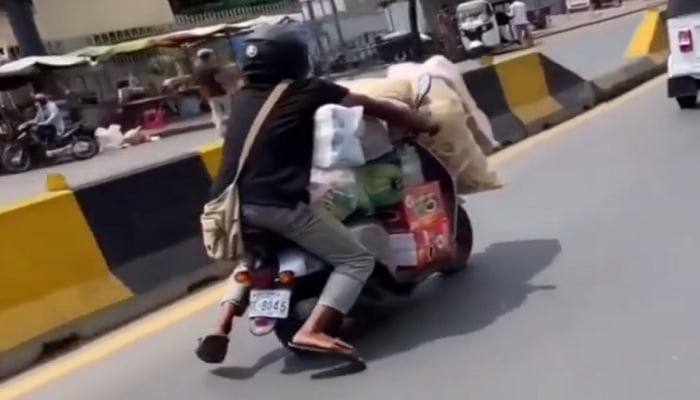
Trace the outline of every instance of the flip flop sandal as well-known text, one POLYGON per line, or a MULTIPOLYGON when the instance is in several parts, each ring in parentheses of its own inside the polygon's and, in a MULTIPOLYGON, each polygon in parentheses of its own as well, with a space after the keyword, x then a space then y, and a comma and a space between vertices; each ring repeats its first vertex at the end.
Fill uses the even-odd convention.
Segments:
POLYGON ((317 346, 309 345, 299 344, 292 342, 288 342, 288 346, 292 348, 317 354, 341 359, 347 361, 355 363, 364 365, 365 361, 356 351, 348 352, 338 351, 330 349, 317 346))
POLYGON ((209 364, 217 364, 223 362, 227 353, 229 341, 228 337, 221 335, 209 335, 199 339, 199 343, 195 352, 198 358, 202 361, 209 364))

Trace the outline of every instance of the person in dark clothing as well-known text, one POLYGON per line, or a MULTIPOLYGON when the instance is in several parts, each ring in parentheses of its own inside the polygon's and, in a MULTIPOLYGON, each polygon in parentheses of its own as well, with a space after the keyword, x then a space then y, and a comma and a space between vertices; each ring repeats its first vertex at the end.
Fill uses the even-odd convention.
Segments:
MULTIPOLYGON (((373 270, 376 259, 350 233, 341 222, 309 205, 308 188, 312 166, 314 114, 323 104, 339 104, 350 107, 362 106, 366 114, 421 132, 436 133, 440 127, 429 119, 388 102, 353 93, 347 89, 332 82, 309 76, 310 67, 308 47, 299 34, 284 25, 262 27, 250 34, 246 41, 245 57, 241 69, 245 84, 234 96, 232 112, 237 124, 228 126, 224 143, 222 164, 211 190, 211 199, 219 196, 235 178, 244 141, 255 117, 274 87, 285 78, 293 81, 273 108, 258 135, 237 182, 241 205, 241 217, 244 224, 274 232, 287 238, 332 265, 334 269, 318 302, 305 324, 292 339, 288 346, 340 356, 357 355, 353 346, 327 333, 332 323, 349 311, 373 270)), ((218 323, 210 334, 202 339, 196 353, 204 362, 217 363, 224 360, 234 317, 244 314, 248 292, 247 288, 231 279, 222 303, 223 308, 218 323)))
POLYGON ((221 68, 215 63, 213 50, 206 48, 197 51, 198 63, 195 68, 194 75, 194 79, 200 88, 200 94, 208 103, 211 110, 212 120, 217 130, 223 135, 225 132, 225 126, 231 111, 231 99, 223 85, 218 81, 218 77, 221 72, 221 68))

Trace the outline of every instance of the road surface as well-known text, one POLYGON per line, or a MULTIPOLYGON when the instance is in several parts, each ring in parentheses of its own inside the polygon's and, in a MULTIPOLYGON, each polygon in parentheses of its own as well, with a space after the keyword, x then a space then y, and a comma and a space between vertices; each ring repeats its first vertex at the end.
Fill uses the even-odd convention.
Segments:
POLYGON ((700 180, 700 112, 680 112, 665 96, 662 77, 618 100, 522 144, 495 161, 509 185, 503 190, 468 198, 477 240, 470 271, 447 279, 434 278, 392 318, 388 318, 356 343, 369 360, 367 372, 329 378, 324 373, 330 365, 299 360, 280 349, 273 337, 252 338, 241 323, 236 329, 231 356, 220 369, 200 364, 193 356, 194 339, 213 322, 216 314, 214 303, 218 293, 209 291, 204 305, 192 306, 197 296, 177 304, 147 320, 118 332, 44 368, 0 387, 0 398, 10 400, 8 389, 30 388, 54 376, 56 380, 19 398, 25 400, 139 400, 242 399, 251 400, 332 398, 337 400, 380 399, 589 400, 593 399, 696 400, 700 391, 697 305, 700 301, 700 272, 697 257, 700 187, 694 183, 700 180), (325 379, 309 379, 320 371, 325 379))
MULTIPOLYGON (((0 205, 5 205, 43 192, 46 173, 63 173, 70 184, 77 185, 102 179, 148 165, 158 163, 192 150, 218 139, 215 130, 205 130, 172 137, 159 142, 110 153, 102 154, 92 160, 69 163, 48 168, 44 168, 21 174, 0 176, 0 185, 4 188, 0 192, 0 205)), ((621 65, 626 46, 643 14, 639 13, 610 21, 539 39, 539 49, 561 63, 586 76, 592 76, 621 65)), ((465 69, 476 67, 476 63, 471 62, 460 65, 465 69)), ((503 57, 513 57, 513 53, 503 57)))

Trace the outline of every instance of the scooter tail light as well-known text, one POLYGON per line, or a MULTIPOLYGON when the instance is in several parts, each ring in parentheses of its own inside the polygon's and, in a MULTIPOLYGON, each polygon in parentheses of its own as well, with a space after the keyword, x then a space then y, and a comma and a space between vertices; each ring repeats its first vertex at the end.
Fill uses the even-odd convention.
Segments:
POLYGON ((279 273, 277 278, 279 283, 284 286, 293 286, 296 277, 293 271, 283 271, 279 273))
POLYGON ((251 274, 249 270, 247 269, 243 269, 238 271, 234 274, 234 280, 238 283, 247 286, 251 286, 252 284, 251 274))
POLYGON ((688 53, 693 51, 694 47, 693 38, 691 30, 687 29, 688 30, 680 30, 678 33, 679 50, 683 53, 688 53))

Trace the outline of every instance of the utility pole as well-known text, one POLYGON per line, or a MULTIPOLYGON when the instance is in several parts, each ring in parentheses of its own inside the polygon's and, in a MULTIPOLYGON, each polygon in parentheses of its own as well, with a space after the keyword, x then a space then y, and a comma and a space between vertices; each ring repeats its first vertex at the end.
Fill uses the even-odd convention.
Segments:
POLYGON ((46 55, 47 53, 41 38, 34 16, 34 6, 32 0, 0 0, 0 8, 6 12, 11 28, 13 34, 20 49, 21 57, 46 55))
POLYGON ((340 46, 341 49, 345 50, 346 46, 341 27, 336 0, 330 0, 331 8, 333 16, 335 26, 340 46))
POLYGON ((411 52, 412 58, 415 60, 421 60, 423 53, 423 47, 418 24, 417 1, 419 0, 408 0, 408 9, 410 29, 410 35, 412 51, 411 52))
POLYGON ((316 43, 324 70, 326 69, 327 65, 327 59, 326 50, 319 33, 320 29, 319 23, 316 19, 313 4, 313 0, 300 0, 302 8, 302 16, 308 13, 308 17, 314 39, 316 43), (303 10, 308 11, 304 14, 303 10))

